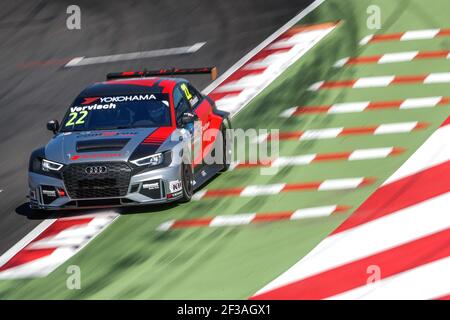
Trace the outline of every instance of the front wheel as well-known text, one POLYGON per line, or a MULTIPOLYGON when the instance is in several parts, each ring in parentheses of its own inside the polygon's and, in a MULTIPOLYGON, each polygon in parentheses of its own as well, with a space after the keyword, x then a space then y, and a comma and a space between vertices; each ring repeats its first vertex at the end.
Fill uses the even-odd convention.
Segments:
POLYGON ((191 165, 187 164, 182 164, 181 170, 182 190, 182 198, 178 201, 181 202, 188 202, 191 200, 193 192, 193 184, 194 180, 191 165))

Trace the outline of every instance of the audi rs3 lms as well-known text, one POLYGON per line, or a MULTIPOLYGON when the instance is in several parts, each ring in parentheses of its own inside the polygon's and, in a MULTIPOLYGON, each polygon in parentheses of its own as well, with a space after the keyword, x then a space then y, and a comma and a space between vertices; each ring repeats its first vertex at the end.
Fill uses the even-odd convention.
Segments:
POLYGON ((231 126, 228 113, 217 109, 213 100, 199 92, 186 79, 170 77, 174 75, 208 73, 215 77, 216 68, 198 68, 116 73, 108 74, 107 81, 92 84, 82 91, 69 108, 61 123, 56 120, 48 121, 47 128, 55 134, 47 145, 32 151, 29 163, 29 196, 31 208, 44 210, 139 205, 173 202, 186 202, 190 200, 195 189, 229 166, 231 150, 231 142, 227 133, 231 126))

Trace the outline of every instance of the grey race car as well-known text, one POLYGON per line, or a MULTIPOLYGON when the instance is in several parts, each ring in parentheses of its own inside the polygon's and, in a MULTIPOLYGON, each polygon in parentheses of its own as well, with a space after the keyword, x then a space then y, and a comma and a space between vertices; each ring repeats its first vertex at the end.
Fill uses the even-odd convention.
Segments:
POLYGON ((29 196, 31 209, 70 209, 151 204, 177 201, 186 202, 190 200, 194 190, 221 171, 228 169, 231 147, 226 130, 232 127, 227 113, 219 110, 210 98, 200 93, 186 80, 179 78, 151 77, 155 75, 176 74, 215 73, 215 68, 201 68, 117 73, 108 75, 108 81, 93 84, 83 90, 70 107, 61 123, 56 120, 49 121, 46 127, 55 134, 47 145, 32 152, 29 163, 29 196))

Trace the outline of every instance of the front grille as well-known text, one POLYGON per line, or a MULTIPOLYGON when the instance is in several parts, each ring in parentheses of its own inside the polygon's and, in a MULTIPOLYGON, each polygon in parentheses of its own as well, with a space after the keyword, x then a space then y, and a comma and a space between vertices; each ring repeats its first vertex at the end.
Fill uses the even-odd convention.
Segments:
POLYGON ((62 175, 69 196, 73 199, 100 198, 121 197, 127 194, 129 184, 131 176, 131 169, 125 162, 112 162, 110 163, 98 162, 96 163, 70 164, 64 168, 62 175), (85 169, 92 166, 104 166, 108 169, 106 173, 88 174, 85 169))

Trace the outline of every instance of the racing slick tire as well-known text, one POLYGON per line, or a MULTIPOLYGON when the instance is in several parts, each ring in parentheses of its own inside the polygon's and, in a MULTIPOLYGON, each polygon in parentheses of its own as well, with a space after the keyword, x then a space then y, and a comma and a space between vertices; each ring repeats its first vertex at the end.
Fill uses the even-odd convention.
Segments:
POLYGON ((189 202, 191 200, 193 192, 193 186, 194 178, 191 165, 183 163, 181 167, 181 171, 182 191, 182 196, 179 201, 181 203, 189 202))

